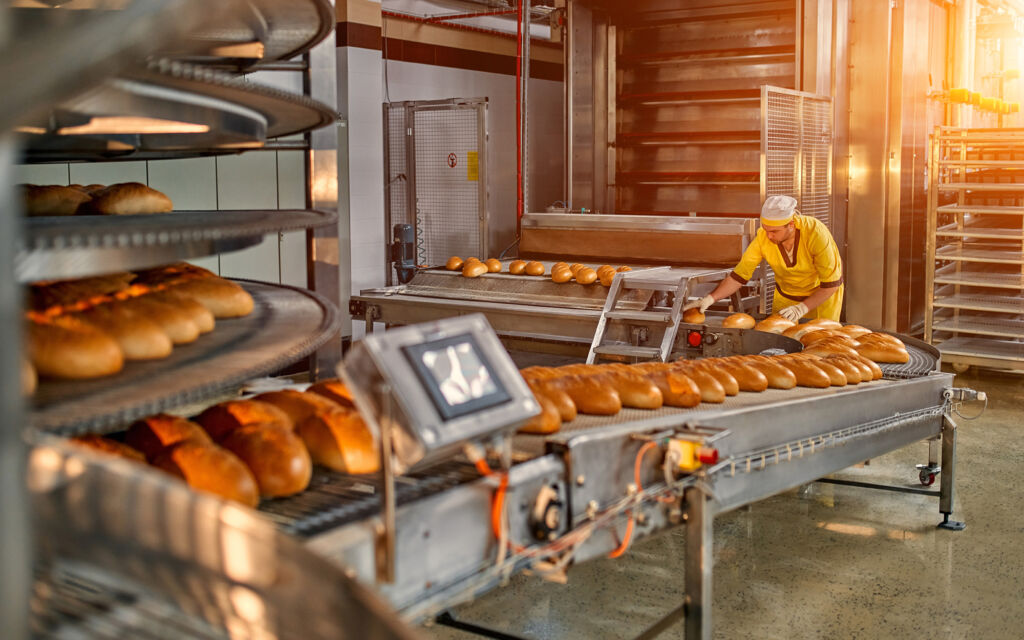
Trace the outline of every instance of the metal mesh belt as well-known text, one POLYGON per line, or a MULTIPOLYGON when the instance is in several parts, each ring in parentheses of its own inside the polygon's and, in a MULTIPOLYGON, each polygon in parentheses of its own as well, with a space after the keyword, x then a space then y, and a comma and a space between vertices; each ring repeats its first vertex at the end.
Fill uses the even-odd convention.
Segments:
POLYGON ((911 344, 905 344, 911 359, 905 364, 880 364, 885 379, 908 379, 923 376, 934 370, 936 366, 936 358, 930 353, 911 344))

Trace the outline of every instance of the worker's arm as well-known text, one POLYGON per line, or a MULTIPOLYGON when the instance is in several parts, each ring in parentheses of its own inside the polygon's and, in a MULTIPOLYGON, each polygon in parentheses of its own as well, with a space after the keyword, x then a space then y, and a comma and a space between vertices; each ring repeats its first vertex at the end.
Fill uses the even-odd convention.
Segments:
POLYGON ((736 267, 729 276, 720 282, 712 292, 700 300, 687 304, 683 309, 699 308, 702 313, 715 302, 731 295, 748 282, 763 259, 763 253, 761 246, 763 231, 759 230, 758 235, 748 246, 736 267))

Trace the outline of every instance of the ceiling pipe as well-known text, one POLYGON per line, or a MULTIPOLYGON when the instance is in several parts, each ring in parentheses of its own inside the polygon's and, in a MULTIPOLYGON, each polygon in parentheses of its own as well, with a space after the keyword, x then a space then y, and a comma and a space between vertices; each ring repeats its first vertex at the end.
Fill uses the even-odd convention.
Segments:
POLYGON ((503 10, 484 12, 465 13, 444 15, 434 16, 427 18, 427 22, 433 23, 448 22, 446 21, 465 19, 484 17, 509 15, 518 13, 516 9, 503 10))

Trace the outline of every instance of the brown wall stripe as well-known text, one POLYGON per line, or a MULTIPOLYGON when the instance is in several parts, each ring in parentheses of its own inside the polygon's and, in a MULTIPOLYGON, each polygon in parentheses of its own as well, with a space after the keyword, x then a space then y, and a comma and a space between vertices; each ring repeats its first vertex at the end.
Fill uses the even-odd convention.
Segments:
MULTIPOLYGON (((437 45, 392 38, 387 38, 387 58, 391 60, 478 71, 514 75, 516 70, 516 60, 514 56, 437 45)), ((381 28, 352 22, 339 22, 336 29, 336 46, 341 47, 349 46, 377 50, 382 50, 381 28)), ((530 78, 557 81, 563 81, 563 64, 532 59, 530 66, 530 78)))

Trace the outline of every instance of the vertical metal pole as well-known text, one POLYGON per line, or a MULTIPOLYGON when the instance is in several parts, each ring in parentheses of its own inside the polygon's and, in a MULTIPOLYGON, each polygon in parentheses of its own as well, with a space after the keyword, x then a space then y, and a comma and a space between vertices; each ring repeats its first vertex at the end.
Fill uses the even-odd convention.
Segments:
POLYGON ((564 150, 564 190, 565 206, 571 209, 573 196, 573 138, 574 126, 573 122, 574 108, 573 100, 574 66, 573 17, 575 0, 567 0, 565 15, 566 21, 564 28, 563 48, 564 104, 565 139, 564 150))
MULTIPOLYGON (((309 149, 306 155, 307 207, 337 212, 339 175, 338 156, 338 126, 329 126, 307 134, 309 149)), ((340 307, 342 297, 340 276, 342 255, 338 234, 348 237, 348 233, 341 234, 339 225, 314 229, 307 232, 307 286, 340 307)), ((305 56, 309 67, 304 77, 304 92, 311 98, 333 106, 337 105, 336 45, 333 38, 329 38, 315 47, 305 56)), ((310 375, 313 380, 336 375, 335 370, 341 358, 341 335, 338 334, 310 357, 310 375)), ((346 249, 344 258, 346 262, 351 258, 346 249)), ((351 269, 346 269, 347 277, 351 269)))
MULTIPOLYGON (((390 122, 390 103, 384 102, 382 106, 383 144, 383 162, 384 210, 385 238, 391 239, 392 218, 391 197, 393 185, 390 167, 390 137, 391 133, 390 122)), ((385 282, 388 287, 393 285, 393 270, 389 258, 385 263, 385 282)))
POLYGON ((709 497, 700 488, 692 487, 685 490, 684 496, 685 508, 684 515, 686 523, 685 564, 684 572, 686 617, 685 622, 685 639, 690 640, 712 640, 712 579, 713 557, 713 518, 714 510, 709 497))
POLYGON ((487 117, 489 104, 486 97, 474 104, 477 117, 477 156, 478 168, 477 172, 478 188, 478 204, 480 215, 481 255, 490 255, 489 244, 489 197, 487 171, 487 160, 489 149, 489 138, 487 117))
POLYGON ((953 512, 956 441, 956 425, 950 417, 944 416, 943 420, 940 485, 940 513, 948 516, 953 512))
POLYGON ((393 448, 392 396, 388 385, 380 384, 377 390, 380 405, 383 410, 379 422, 381 440, 382 506, 382 522, 378 528, 376 548, 376 578, 379 583, 394 583, 395 577, 396 505, 393 448))
POLYGON ((11 140, 3 139, 0 144, 0 201, 8 205, 0 218, 0 345, 0 407, 2 411, 0 418, 0 568, 0 616, 4 637, 19 640, 27 637, 32 549, 29 534, 29 517, 25 484, 26 462, 26 448, 22 435, 24 425, 22 417, 23 405, 21 386, 21 333, 20 316, 21 298, 14 275, 16 240, 20 232, 20 211, 12 189, 15 154, 11 140))
POLYGON ((524 215, 530 210, 529 197, 528 160, 529 152, 528 118, 530 67, 530 45, 531 39, 530 32, 532 4, 530 0, 519 0, 526 4, 523 14, 523 22, 522 27, 523 37, 521 67, 521 123, 522 139, 521 162, 521 188, 523 196, 522 210, 519 215, 524 215))

